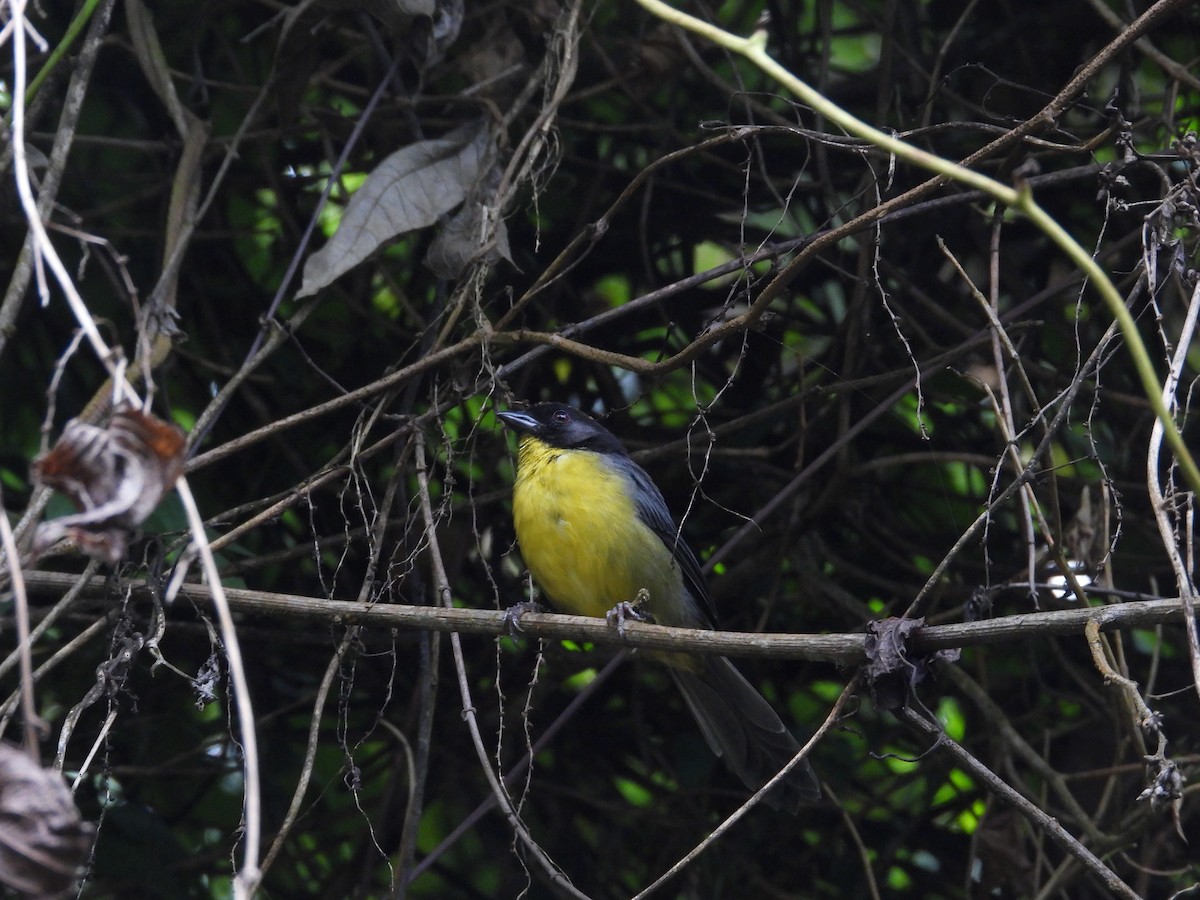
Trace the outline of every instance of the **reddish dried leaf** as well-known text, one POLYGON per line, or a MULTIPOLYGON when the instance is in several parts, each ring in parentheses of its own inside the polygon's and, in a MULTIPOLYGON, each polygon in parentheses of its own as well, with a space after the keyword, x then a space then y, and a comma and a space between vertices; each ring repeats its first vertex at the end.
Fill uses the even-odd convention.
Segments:
POLYGON ((105 428, 74 420, 68 423, 56 444, 33 464, 33 474, 38 483, 51 487, 68 496, 79 512, 40 525, 35 540, 35 553, 39 554, 66 535, 76 540, 85 554, 113 564, 123 556, 131 536, 173 486, 182 471, 186 437, 181 429, 129 405, 118 408, 105 428))

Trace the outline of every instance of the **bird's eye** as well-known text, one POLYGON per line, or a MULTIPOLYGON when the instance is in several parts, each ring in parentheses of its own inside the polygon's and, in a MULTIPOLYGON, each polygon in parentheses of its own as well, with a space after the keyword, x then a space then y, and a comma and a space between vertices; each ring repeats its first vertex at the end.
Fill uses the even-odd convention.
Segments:
POLYGON ((555 422, 561 424, 567 423, 570 419, 569 414, 565 411, 560 410, 554 412, 552 417, 555 422))

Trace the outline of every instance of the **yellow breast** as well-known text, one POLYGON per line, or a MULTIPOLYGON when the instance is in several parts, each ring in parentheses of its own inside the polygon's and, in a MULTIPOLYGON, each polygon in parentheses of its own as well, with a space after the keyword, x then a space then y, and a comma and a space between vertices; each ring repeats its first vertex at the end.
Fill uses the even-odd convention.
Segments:
POLYGON ((513 501, 514 524, 524 561, 553 605, 569 613, 600 617, 622 601, 634 602, 643 588, 649 593, 648 609, 661 624, 681 624, 685 617, 682 578, 665 544, 637 517, 628 479, 600 454, 581 450, 561 450, 527 436, 522 438, 513 501))

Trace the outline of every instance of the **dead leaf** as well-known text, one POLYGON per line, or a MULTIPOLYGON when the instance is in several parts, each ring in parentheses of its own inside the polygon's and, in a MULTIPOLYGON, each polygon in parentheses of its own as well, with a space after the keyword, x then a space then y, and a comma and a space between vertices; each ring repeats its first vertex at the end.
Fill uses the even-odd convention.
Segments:
POLYGON ((1184 791, 1183 785, 1186 780, 1178 765, 1172 760, 1164 757, 1160 747, 1160 753, 1152 756, 1146 756, 1147 774, 1150 785, 1138 795, 1137 800, 1149 800, 1153 811, 1160 814, 1168 810, 1172 815, 1177 833, 1186 842, 1180 819, 1180 813, 1184 791))
POLYGON ((868 623, 865 650, 868 660, 864 670, 872 690, 875 704, 880 709, 892 710, 908 706, 912 688, 928 676, 931 661, 953 662, 959 658, 959 650, 942 650, 926 656, 910 656, 907 646, 908 639, 925 624, 924 618, 892 617, 868 623))
POLYGON ((505 221, 501 217, 489 228, 487 200, 495 196, 499 181, 498 169, 494 167, 488 178, 474 190, 458 212, 442 223, 426 254, 425 262, 439 277, 456 280, 473 260, 481 256, 490 264, 502 259, 512 262, 505 221))
POLYGON ((34 542, 34 553, 39 555, 66 535, 76 540, 87 555, 113 565, 123 557, 133 533, 150 514, 182 473, 186 436, 181 429, 128 405, 117 408, 107 426, 102 428, 76 419, 69 421, 56 444, 32 464, 34 480, 66 495, 80 512, 40 524, 34 542))
POLYGON ((405 233, 432 225, 464 201, 493 160, 493 145, 490 131, 477 121, 461 127, 442 138, 412 144, 392 154, 373 170, 352 197, 332 238, 306 261, 299 297, 308 296, 323 288, 364 260, 387 242, 405 233))
POLYGON ((59 773, 43 768, 23 751, 9 744, 0 744, 0 882, 13 890, 32 897, 48 898, 61 896, 75 886, 78 870, 90 852, 94 830, 90 824, 82 820, 67 787, 59 773))

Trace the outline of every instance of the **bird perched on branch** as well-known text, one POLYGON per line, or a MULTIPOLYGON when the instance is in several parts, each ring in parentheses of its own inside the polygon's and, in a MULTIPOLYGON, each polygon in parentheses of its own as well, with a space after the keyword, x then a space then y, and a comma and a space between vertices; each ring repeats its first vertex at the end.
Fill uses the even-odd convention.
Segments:
MULTIPOLYGON (((713 629, 714 613, 698 560, 682 539, 660 491, 614 435, 583 412, 561 403, 539 403, 526 410, 501 412, 498 417, 519 435, 519 456, 513 498, 514 523, 522 555, 535 580, 556 608, 572 614, 611 618, 645 614, 661 625, 713 629)), ((667 666, 709 745, 753 791, 761 787, 793 758, 800 746, 759 692, 723 657, 656 651, 650 656, 667 666)), ((801 803, 819 800, 820 789, 812 767, 803 759, 765 799, 773 807, 794 812, 801 803)))

